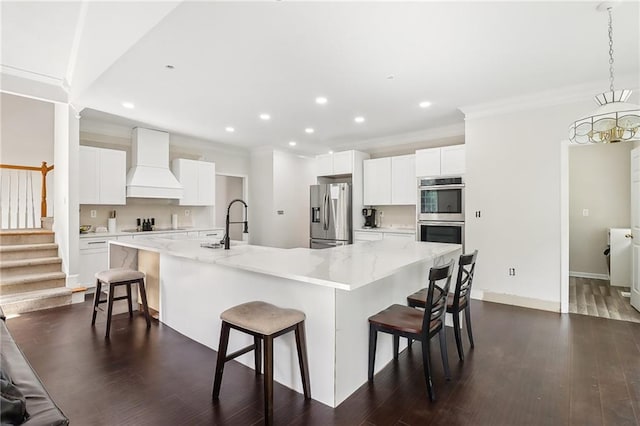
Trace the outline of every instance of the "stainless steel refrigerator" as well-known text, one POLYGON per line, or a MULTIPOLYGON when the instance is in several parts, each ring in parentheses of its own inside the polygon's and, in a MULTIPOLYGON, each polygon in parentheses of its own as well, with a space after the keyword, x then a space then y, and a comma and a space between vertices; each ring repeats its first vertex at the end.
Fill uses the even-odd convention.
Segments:
POLYGON ((334 184, 311 185, 310 190, 310 248, 328 248, 352 243, 352 207, 351 184, 347 183, 338 183, 334 184))

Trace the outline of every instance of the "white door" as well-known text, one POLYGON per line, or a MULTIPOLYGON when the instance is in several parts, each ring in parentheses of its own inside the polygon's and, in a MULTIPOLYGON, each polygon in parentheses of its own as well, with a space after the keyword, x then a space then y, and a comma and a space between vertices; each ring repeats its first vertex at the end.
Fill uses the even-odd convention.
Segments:
POLYGON ((631 305, 635 308, 640 311, 640 147, 631 150, 631 227, 632 249, 632 276, 631 299, 631 305))

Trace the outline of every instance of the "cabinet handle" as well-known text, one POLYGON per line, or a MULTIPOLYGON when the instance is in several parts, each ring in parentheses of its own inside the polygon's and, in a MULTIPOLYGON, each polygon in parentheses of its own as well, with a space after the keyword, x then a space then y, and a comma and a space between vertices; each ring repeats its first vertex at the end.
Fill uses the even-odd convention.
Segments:
POLYGON ((107 242, 105 241, 98 241, 96 242, 88 242, 89 245, 96 244, 103 244, 107 242))

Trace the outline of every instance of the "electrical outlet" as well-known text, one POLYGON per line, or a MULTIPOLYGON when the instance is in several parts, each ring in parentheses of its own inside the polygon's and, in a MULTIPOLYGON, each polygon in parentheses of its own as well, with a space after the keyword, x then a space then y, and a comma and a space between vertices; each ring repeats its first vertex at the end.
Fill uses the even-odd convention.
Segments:
POLYGON ((380 218, 383 218, 384 216, 384 211, 380 211, 379 214, 380 218))
POLYGON ((584 217, 588 217, 589 215, 589 209, 583 209, 582 212, 582 216, 584 217))
POLYGON ((514 276, 516 275, 516 271, 515 268, 509 268, 508 271, 508 275, 510 276, 514 276))
POLYGON ((184 215, 188 217, 190 214, 190 210, 186 209, 185 208, 184 215))
POLYGON ((96 218, 97 216, 97 211, 95 210, 90 210, 90 217, 92 218, 96 218))

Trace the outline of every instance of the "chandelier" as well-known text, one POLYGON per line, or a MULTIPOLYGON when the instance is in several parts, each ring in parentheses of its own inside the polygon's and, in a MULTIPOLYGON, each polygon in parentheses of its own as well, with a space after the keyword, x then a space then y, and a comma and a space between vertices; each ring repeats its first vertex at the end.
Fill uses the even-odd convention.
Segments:
POLYGON ((569 130, 569 138, 571 143, 581 144, 594 143, 614 143, 622 141, 633 141, 640 140, 640 106, 627 102, 632 92, 626 89, 620 90, 614 90, 613 26, 612 21, 612 6, 606 3, 598 6, 599 10, 606 8, 609 16, 608 23, 609 49, 609 72, 610 90, 595 96, 595 100, 599 107, 591 114, 572 123, 569 130))

